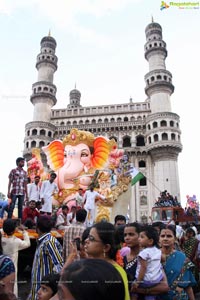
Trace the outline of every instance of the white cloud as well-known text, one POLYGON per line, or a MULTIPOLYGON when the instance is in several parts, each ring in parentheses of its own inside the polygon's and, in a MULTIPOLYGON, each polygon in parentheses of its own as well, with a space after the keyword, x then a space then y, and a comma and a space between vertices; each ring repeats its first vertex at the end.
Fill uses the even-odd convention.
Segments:
POLYGON ((25 7, 31 7, 35 10, 42 16, 47 17, 53 24, 56 27, 63 29, 77 37, 83 42, 95 44, 101 47, 107 47, 111 46, 111 41, 109 37, 104 34, 99 33, 93 28, 84 26, 79 20, 79 16, 92 16, 96 18, 100 18, 110 14, 111 12, 120 10, 130 4, 138 2, 141 0, 66 0, 61 0, 57 1, 53 0, 9 0, 2 0, 0 3, 0 14, 12 15, 18 10, 25 7))

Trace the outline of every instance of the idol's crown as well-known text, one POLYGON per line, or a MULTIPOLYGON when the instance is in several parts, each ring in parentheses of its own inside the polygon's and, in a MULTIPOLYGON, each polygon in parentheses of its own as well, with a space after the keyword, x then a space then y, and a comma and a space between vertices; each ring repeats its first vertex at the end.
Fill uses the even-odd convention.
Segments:
POLYGON ((63 144, 64 146, 69 145, 75 146, 81 143, 83 143, 89 146, 93 146, 93 143, 95 139, 95 136, 91 133, 87 131, 80 131, 76 128, 72 128, 74 129, 71 129, 70 134, 66 135, 63 140, 63 144))

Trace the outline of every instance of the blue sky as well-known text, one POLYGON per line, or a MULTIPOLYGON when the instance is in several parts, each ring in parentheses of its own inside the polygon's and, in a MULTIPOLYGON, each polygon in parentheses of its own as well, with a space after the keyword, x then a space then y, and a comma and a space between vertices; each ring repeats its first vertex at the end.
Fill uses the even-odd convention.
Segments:
POLYGON ((151 21, 151 17, 163 27, 163 39, 167 43, 168 55, 166 62, 166 68, 172 73, 175 91, 171 98, 173 112, 180 114, 181 122, 183 151, 179 156, 179 171, 182 203, 184 203, 186 194, 195 195, 200 198, 198 172, 200 165, 200 160, 198 152, 199 123, 198 102, 199 98, 200 40, 200 9, 180 9, 176 7, 170 7, 162 11, 160 9, 161 1, 153 0, 61 0, 57 1, 49 0, 0 0, 0 19, 1 23, 0 32, 1 41, 0 54, 0 97, 1 109, 0 113, 1 141, 0 155, 1 159, 1 170, 0 191, 7 193, 7 177, 11 168, 15 167, 15 158, 22 155, 25 124, 32 120, 33 108, 30 99, 32 84, 37 81, 37 71, 35 67, 36 57, 40 50, 40 42, 43 36, 47 35, 50 28, 52 36, 57 40, 58 69, 53 80, 58 89, 57 96, 58 101, 56 108, 65 107, 68 103, 70 90, 74 88, 75 82, 82 95, 81 101, 82 105, 125 103, 132 97, 134 102, 146 100, 144 77, 148 70, 148 63, 144 58, 145 28, 151 21))

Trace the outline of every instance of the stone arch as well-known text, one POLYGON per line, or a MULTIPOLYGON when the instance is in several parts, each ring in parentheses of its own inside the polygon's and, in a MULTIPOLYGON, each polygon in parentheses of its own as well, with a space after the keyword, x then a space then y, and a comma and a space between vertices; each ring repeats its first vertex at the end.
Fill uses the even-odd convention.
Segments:
POLYGON ((168 140, 168 134, 166 133, 162 133, 162 138, 163 142, 164 140, 168 140))
POLYGON ((39 144, 40 149, 41 147, 45 146, 45 145, 44 141, 40 141, 39 144))
POLYGON ((154 138, 154 142, 158 142, 159 140, 158 134, 156 134, 152 137, 154 138))
POLYGON ((41 135, 45 136, 46 132, 44 129, 41 129, 40 131, 40 135, 41 135))
POLYGON ((121 146, 126 147, 131 147, 131 140, 130 136, 125 136, 123 139, 123 145, 121 146))
POLYGON ((173 132, 171 135, 171 140, 176 140, 176 136, 173 132))
POLYGON ((33 129, 32 131, 32 135, 35 135, 33 136, 37 135, 37 129, 33 129))
POLYGON ((166 120, 162 120, 160 123, 161 128, 162 127, 166 127, 167 125, 167 121, 166 120))
POLYGON ((153 122, 153 128, 157 128, 158 127, 158 123, 156 122, 157 121, 153 122))
POLYGON ((37 147, 36 146, 36 141, 32 141, 31 144, 31 148, 37 147))
POLYGON ((113 139, 117 142, 117 137, 113 136, 112 136, 109 138, 110 140, 113 139))
POLYGON ((144 160, 140 160, 139 163, 139 168, 145 168, 146 166, 146 162, 144 160))
POLYGON ((145 141, 144 136, 140 135, 139 134, 136 138, 136 146, 145 146, 145 141))

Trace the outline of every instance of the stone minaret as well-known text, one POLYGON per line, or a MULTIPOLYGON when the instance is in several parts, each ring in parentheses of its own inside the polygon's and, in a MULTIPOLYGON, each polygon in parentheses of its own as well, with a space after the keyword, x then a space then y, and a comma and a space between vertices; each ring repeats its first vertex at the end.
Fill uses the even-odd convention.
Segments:
POLYGON ((32 94, 30 98, 31 101, 34 106, 33 122, 26 124, 25 131, 25 137, 24 146, 25 144, 24 155, 27 160, 31 157, 31 149, 36 147, 40 148, 53 140, 54 134, 56 128, 51 122, 51 108, 57 103, 56 96, 56 87, 53 83, 54 74, 57 69, 57 56, 55 55, 56 43, 55 39, 49 35, 41 39, 41 50, 37 58, 36 67, 38 71, 38 80, 32 86, 32 94))
POLYGON ((74 89, 70 91, 69 98, 70 96, 70 102, 67 106, 68 109, 76 108, 81 107, 80 102, 81 95, 80 91, 76 89, 76 84, 74 89))
MULTIPOLYGON (((149 64, 149 72, 145 75, 146 86, 145 91, 148 97, 148 101, 150 102, 151 114, 148 115, 146 126, 146 145, 152 161, 152 167, 149 174, 152 179, 153 184, 161 190, 167 190, 173 195, 180 196, 180 192, 178 170, 177 159, 178 161, 178 155, 182 149, 180 138, 181 132, 179 126, 179 116, 172 112, 170 96, 174 91, 174 87, 172 83, 172 74, 166 69, 165 62, 167 55, 166 44, 162 38, 162 29, 160 25, 152 21, 146 28, 145 32, 147 41, 145 45, 145 57, 149 64)), ((154 197, 157 198, 156 190, 154 197)))

